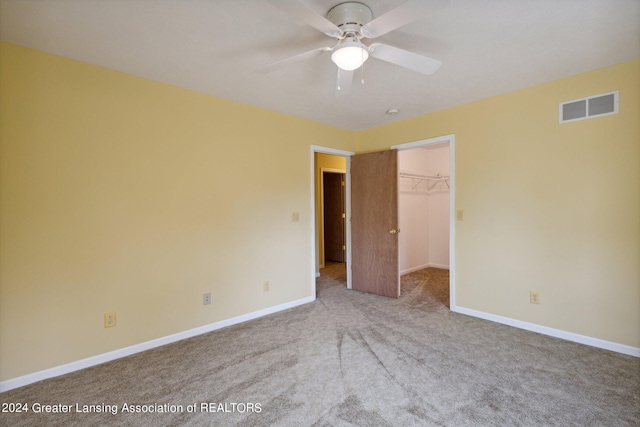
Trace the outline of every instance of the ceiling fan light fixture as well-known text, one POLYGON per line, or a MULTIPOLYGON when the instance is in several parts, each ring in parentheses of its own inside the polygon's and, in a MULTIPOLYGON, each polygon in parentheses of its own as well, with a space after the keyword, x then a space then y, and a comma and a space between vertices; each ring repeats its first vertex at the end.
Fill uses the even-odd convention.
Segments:
POLYGON ((362 66, 365 61, 369 58, 369 53, 367 47, 358 41, 345 41, 338 46, 334 51, 331 56, 332 61, 340 68, 347 71, 354 70, 362 66))

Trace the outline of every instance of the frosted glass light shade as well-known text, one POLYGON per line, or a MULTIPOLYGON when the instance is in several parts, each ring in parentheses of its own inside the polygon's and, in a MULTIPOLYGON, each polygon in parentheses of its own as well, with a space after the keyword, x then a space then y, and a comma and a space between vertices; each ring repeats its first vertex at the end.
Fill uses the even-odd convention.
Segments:
POLYGON ((348 41, 341 44, 332 54, 331 59, 341 69, 348 71, 354 70, 362 66, 365 61, 369 58, 369 53, 365 46, 358 42, 348 41))

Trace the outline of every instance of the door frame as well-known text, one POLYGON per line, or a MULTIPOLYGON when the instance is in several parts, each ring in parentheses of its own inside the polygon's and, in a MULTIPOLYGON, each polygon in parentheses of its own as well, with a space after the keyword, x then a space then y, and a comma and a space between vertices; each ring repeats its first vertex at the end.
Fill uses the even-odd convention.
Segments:
MULTIPOLYGON (((311 231, 311 280, 312 298, 316 299, 316 280, 317 274, 316 231, 315 174, 315 153, 321 153, 344 157, 346 161, 346 180, 345 189, 347 222, 346 223, 346 243, 347 249, 346 253, 347 271, 347 288, 352 290, 351 262, 351 192, 350 161, 355 152, 314 145, 310 146, 310 188, 311 210, 313 214, 310 219, 311 231)), ((445 143, 449 143, 450 189, 450 239, 449 246, 450 263, 449 267, 450 271, 450 311, 457 311, 455 295, 455 228, 456 224, 455 211, 455 134, 449 134, 390 146, 390 149, 403 150, 445 143)))
POLYGON ((351 200, 350 159, 354 152, 314 145, 310 146, 310 167, 311 181, 310 185, 311 191, 311 210, 312 214, 310 219, 311 231, 311 286, 313 299, 316 299, 316 279, 319 275, 318 268, 317 239, 316 216, 316 196, 315 192, 316 182, 316 171, 315 154, 320 153, 343 157, 345 158, 345 199, 346 205, 345 207, 347 220, 345 225, 346 231, 345 239, 347 248, 345 254, 347 266, 347 288, 351 289, 351 232, 351 228, 349 219, 351 215, 351 200))
MULTIPOLYGON (((319 204, 320 202, 319 210, 321 229, 321 241, 322 243, 321 248, 322 252, 326 252, 325 239, 324 214, 324 173, 340 174, 345 176, 344 199, 345 213, 346 215, 346 170, 333 168, 324 168, 320 168, 320 178, 319 187, 320 191, 319 204)), ((324 253, 319 253, 318 261, 321 269, 326 265, 326 258, 324 253)), ((345 214, 344 229, 344 243, 346 247, 346 218, 347 218, 345 214)), ((345 263, 346 261, 346 249, 345 251, 345 263)))
POLYGON ((456 221, 455 208, 455 134, 450 134, 437 137, 420 140, 391 146, 390 149, 405 150, 422 147, 447 143, 449 144, 450 192, 450 198, 449 202, 450 216, 449 220, 450 224, 449 229, 449 262, 450 300, 450 311, 456 311, 455 288, 455 230, 456 221))

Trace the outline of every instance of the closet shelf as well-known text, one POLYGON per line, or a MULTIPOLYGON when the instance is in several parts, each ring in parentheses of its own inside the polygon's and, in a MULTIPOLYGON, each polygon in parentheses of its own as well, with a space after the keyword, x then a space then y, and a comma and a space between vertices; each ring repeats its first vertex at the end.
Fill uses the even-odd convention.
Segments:
POLYGON ((402 178, 411 179, 413 184, 412 189, 413 190, 417 188, 419 184, 425 181, 429 183, 427 190, 430 190, 436 185, 440 182, 445 182, 446 186, 450 189, 450 176, 442 176, 438 175, 434 176, 423 175, 409 172, 400 172, 398 177, 402 178))

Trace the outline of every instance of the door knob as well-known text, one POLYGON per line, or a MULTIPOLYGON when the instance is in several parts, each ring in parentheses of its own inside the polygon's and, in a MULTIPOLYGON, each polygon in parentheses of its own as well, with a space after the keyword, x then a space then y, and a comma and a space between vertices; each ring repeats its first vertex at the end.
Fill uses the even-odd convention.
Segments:
POLYGON ((399 233, 400 231, 400 229, 391 229, 390 228, 389 233, 393 235, 399 233))

